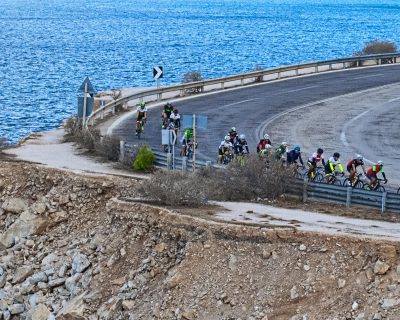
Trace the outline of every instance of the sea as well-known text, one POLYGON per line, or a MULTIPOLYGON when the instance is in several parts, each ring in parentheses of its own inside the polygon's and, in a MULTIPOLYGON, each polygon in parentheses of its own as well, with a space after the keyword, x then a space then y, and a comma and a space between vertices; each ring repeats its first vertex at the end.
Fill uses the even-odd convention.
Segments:
POLYGON ((164 76, 160 84, 166 85, 180 82, 185 72, 198 71, 206 78, 220 77, 253 70, 257 67, 268 67, 350 56, 361 49, 364 43, 376 39, 390 40, 400 46, 400 1, 394 0, 139 0, 0 0, 0 136, 14 143, 33 132, 47 130, 58 127, 62 120, 76 113, 78 89, 85 77, 89 77, 97 91, 117 88, 155 85, 152 75, 153 66, 164 66, 164 76))

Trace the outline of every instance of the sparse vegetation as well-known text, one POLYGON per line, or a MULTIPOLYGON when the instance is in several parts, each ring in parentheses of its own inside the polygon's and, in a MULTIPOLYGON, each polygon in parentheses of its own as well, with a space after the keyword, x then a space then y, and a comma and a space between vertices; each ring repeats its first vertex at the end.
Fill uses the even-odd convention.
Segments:
POLYGON ((272 200, 284 194, 288 188, 292 180, 292 176, 289 170, 283 167, 280 162, 273 161, 267 162, 255 155, 247 158, 245 164, 235 161, 229 165, 226 169, 211 169, 205 168, 192 173, 163 172, 157 173, 149 180, 144 182, 141 189, 142 195, 149 198, 168 205, 181 205, 198 206, 205 203, 206 199, 225 201, 235 200, 234 201, 244 200, 248 201, 255 200, 259 198, 272 200))
POLYGON ((393 42, 381 40, 376 39, 372 41, 365 43, 364 48, 360 51, 355 53, 356 56, 367 55, 378 54, 393 53, 397 52, 397 47, 395 43, 393 42))
MULTIPOLYGON (((204 79, 199 71, 190 71, 192 72, 188 72, 183 76, 182 83, 189 83, 201 81, 204 79)), ((192 94, 197 93, 202 91, 202 86, 198 86, 190 89, 186 89, 185 92, 189 94, 192 94)))
POLYGON ((0 151, 9 147, 10 145, 10 144, 6 138, 4 137, 0 137, 0 151))
POLYGON ((75 142, 80 146, 97 155, 107 160, 118 161, 119 157, 119 139, 112 137, 107 136, 102 138, 99 130, 93 127, 83 128, 82 124, 77 117, 70 117, 64 125, 65 132, 64 139, 67 142, 75 142))

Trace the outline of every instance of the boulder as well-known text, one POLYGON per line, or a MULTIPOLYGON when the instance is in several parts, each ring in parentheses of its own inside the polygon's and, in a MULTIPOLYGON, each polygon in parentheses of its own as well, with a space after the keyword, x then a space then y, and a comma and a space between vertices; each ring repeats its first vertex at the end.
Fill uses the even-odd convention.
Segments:
POLYGON ((38 232, 42 228, 46 225, 46 219, 40 218, 34 214, 27 211, 24 211, 19 217, 4 233, 0 234, 0 247, 3 246, 6 248, 12 247, 15 243, 15 238, 24 238, 34 234, 38 232))
POLYGON ((25 200, 21 198, 10 198, 5 200, 2 206, 2 209, 6 212, 17 214, 19 214, 28 209, 28 202, 25 200))
POLYGON ((40 304, 34 308, 31 314, 31 320, 47 320, 50 318, 51 314, 51 313, 48 309, 44 304, 40 304))
POLYGON ((25 281, 25 279, 32 275, 34 271, 32 266, 24 266, 17 268, 17 269, 14 274, 12 281, 13 284, 18 284, 24 281, 25 281))
POLYGON ((81 273, 85 271, 90 265, 91 264, 86 255, 82 254, 83 253, 79 253, 75 255, 74 256, 72 262, 72 270, 73 274, 77 273, 81 273))
POLYGON ((25 308, 23 304, 14 304, 10 306, 8 307, 10 308, 8 308, 12 316, 13 315, 17 315, 23 313, 25 310, 25 308))
POLYGON ((79 295, 72 299, 61 309, 57 315, 56 319, 63 320, 83 320, 85 319, 84 314, 85 308, 85 304, 83 298, 86 294, 86 292, 85 292, 80 295, 79 295))
POLYGON ((382 303, 381 304, 382 309, 387 310, 389 310, 397 307, 400 306, 400 299, 397 299, 389 298, 387 299, 383 299, 382 303))
POLYGON ((374 273, 380 275, 384 275, 389 270, 390 266, 386 263, 380 260, 377 260, 374 266, 374 273))

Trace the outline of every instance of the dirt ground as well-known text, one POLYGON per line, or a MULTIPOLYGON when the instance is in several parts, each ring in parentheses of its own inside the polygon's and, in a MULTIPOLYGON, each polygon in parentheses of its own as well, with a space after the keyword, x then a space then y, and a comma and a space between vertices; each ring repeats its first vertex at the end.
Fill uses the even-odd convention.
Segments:
POLYGON ((8 316, 11 312, 16 312, 11 319, 28 319, 36 312, 46 312, 60 319, 224 319, 293 320, 384 319, 397 320, 400 310, 400 264, 398 243, 305 232, 290 228, 221 223, 210 218, 218 207, 209 207, 194 210, 189 208, 169 209, 125 200, 137 197, 136 188, 139 182, 133 178, 109 176, 91 176, 50 169, 26 163, 2 160, 0 164, 0 240, 29 212, 32 217, 41 221, 40 226, 33 234, 21 234, 5 247, 0 247, 0 314, 8 316), (21 210, 9 203, 25 204, 21 210))

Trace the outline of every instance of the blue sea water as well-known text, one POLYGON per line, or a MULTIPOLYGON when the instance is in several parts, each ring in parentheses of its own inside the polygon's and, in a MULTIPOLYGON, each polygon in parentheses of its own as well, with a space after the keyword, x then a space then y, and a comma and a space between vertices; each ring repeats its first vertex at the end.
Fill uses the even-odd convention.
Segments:
POLYGON ((198 70, 207 78, 223 76, 251 70, 257 65, 269 67, 306 61, 348 56, 361 49, 364 42, 377 38, 390 40, 400 44, 400 1, 394 0, 139 0, 0 0, 0 135, 14 142, 34 131, 39 131, 57 127, 63 119, 75 113, 77 90, 85 76, 89 76, 97 90, 123 87, 155 85, 151 74, 153 65, 163 65, 165 72, 164 84, 180 82, 183 74, 188 71, 198 70))

